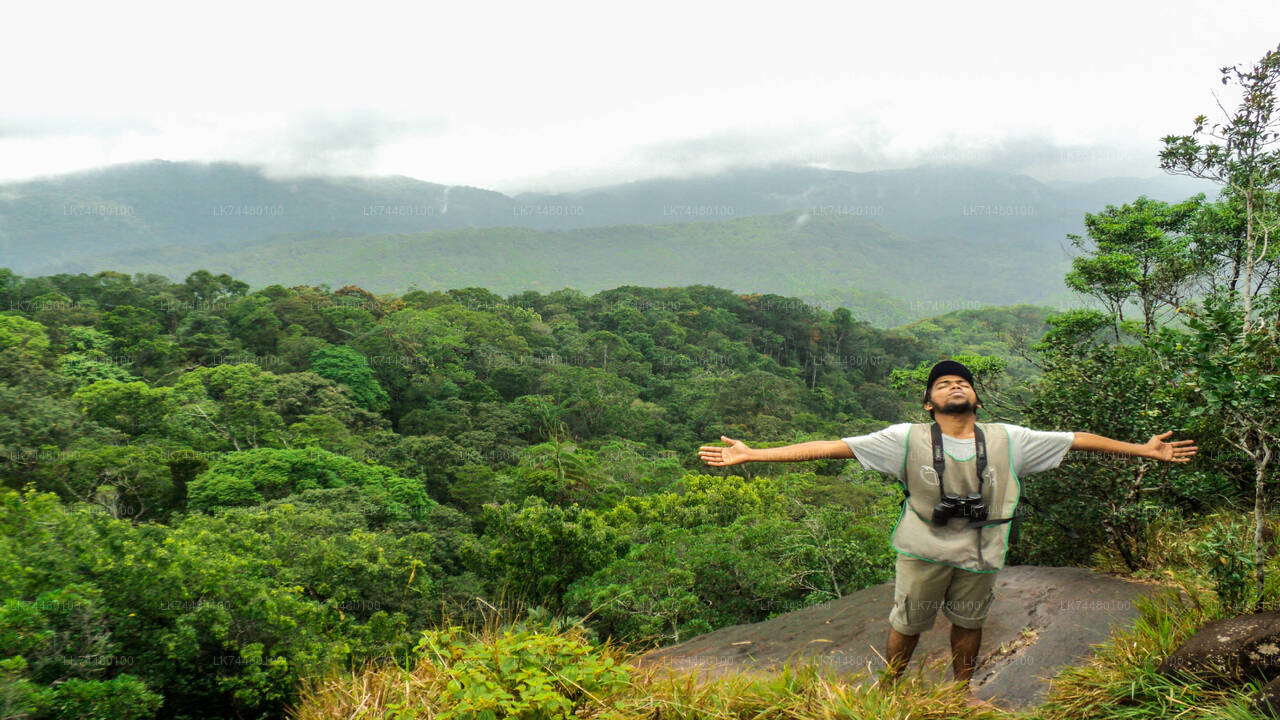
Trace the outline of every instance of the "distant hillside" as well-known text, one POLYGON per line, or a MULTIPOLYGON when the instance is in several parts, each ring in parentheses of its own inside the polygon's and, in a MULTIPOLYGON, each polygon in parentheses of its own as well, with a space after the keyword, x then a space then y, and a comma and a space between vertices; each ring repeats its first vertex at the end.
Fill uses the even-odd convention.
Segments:
POLYGON ((1023 304, 1006 307, 985 307, 978 309, 963 309, 917 320, 893 329, 912 337, 948 355, 971 354, 998 356, 1008 361, 1006 386, 1025 385, 1042 373, 1018 353, 1020 349, 1025 351, 1033 343, 1038 342, 1050 328, 1046 320, 1055 308, 1023 304))
POLYGON ((1061 282, 1069 261, 1050 250, 1010 240, 991 240, 980 254, 959 243, 940 243, 899 236, 869 219, 850 215, 817 215, 795 212, 696 224, 630 225, 560 231, 539 231, 517 228, 467 229, 396 235, 363 236, 295 234, 251 242, 202 247, 176 245, 95 255, 95 267, 162 274, 177 280, 198 269, 229 274, 258 288, 267 284, 343 286, 354 279, 369 292, 402 292, 410 288, 437 290, 478 286, 506 295, 528 289, 544 292, 570 287, 589 293, 625 285, 663 287, 708 284, 748 293, 768 293, 801 298, 826 308, 849 307, 855 316, 881 328, 958 309, 1021 303, 1066 304, 1075 302, 1061 282))
POLYGON ((226 163, 202 164, 153 161, 0 186, 0 249, 6 265, 27 276, 56 271, 96 271, 104 252, 158 247, 248 243, 286 233, 370 235, 486 227, 521 227, 552 230, 621 225, 720 221, 808 208, 812 215, 871 219, 899 235, 942 243, 960 243, 977 253, 995 243, 1019 242, 1059 253, 1065 233, 1081 231, 1083 214, 1145 194, 1167 200, 1181 199, 1205 187, 1185 178, 1166 176, 1050 186, 1025 176, 960 168, 923 167, 907 170, 860 173, 793 167, 745 168, 697 178, 648 180, 566 194, 523 194, 513 197, 477 188, 441 185, 402 177, 362 178, 323 177, 271 179, 255 168, 226 163))
POLYGON ((975 250, 989 240, 1019 240, 1057 247, 1065 232, 1080 232, 1084 213, 1131 201, 1141 194, 1164 200, 1179 200, 1198 192, 1215 195, 1213 184, 1178 176, 1160 175, 1147 178, 1110 178, 1090 182, 1045 184, 1023 175, 953 166, 925 166, 908 169, 859 173, 804 167, 777 166, 761 168, 742 168, 704 177, 648 180, 563 194, 520 194, 514 199, 529 205, 582 207, 582 214, 569 219, 594 226, 630 222, 666 222, 773 213, 785 210, 811 208, 817 214, 854 215, 873 219, 896 233, 923 239, 972 242, 975 250))
POLYGON ((283 233, 314 229, 350 232, 400 232, 434 228, 458 228, 479 224, 476 219, 509 216, 511 200, 502 194, 470 188, 448 187, 401 177, 267 179, 259 170, 229 163, 201 164, 153 161, 23 183, 0 185, 0 246, 9 266, 32 275, 52 266, 91 270, 91 259, 105 252, 171 245, 191 247, 248 242, 283 233))

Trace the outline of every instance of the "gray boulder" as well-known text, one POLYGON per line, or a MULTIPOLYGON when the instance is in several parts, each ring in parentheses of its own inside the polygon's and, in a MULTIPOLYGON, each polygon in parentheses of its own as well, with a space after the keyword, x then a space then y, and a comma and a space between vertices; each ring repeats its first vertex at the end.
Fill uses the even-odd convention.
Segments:
POLYGON ((1185 674, 1215 685, 1240 682, 1251 679, 1272 680, 1280 676, 1280 612, 1264 612, 1216 620, 1206 625, 1161 663, 1158 671, 1173 678, 1185 674))
POLYGON ((1255 712, 1265 717, 1280 718, 1280 677, 1264 686, 1256 698, 1252 708, 1255 712))
MULTIPOLYGON (((1114 627, 1129 627, 1139 615, 1132 602, 1136 597, 1166 592, 1163 586, 1132 582, 1078 568, 1017 566, 1003 568, 997 577, 995 599, 984 627, 980 659, 971 683, 975 696, 1006 708, 1026 709, 1044 701, 1051 678, 1064 666, 1078 664, 1093 654, 1092 645, 1106 641, 1114 627)), ((635 661, 640 665, 657 664, 713 676, 743 672, 768 676, 782 665, 810 659, 851 678, 857 674, 867 683, 882 667, 893 592, 893 581, 859 590, 833 601, 784 614, 763 622, 722 628, 680 643, 650 651, 635 661)), ((909 670, 921 663, 945 662, 942 680, 950 680, 949 622, 940 613, 933 629, 922 634, 909 670)))

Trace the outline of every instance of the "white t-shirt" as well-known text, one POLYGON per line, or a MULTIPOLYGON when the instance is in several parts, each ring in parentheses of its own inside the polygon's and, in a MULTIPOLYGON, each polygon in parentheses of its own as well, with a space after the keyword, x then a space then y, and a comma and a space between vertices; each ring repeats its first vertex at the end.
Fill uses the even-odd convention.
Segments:
MULTIPOLYGON (((1008 430, 1013 471, 1019 477, 1056 468, 1074 441, 1074 432, 1038 431, 1012 424, 998 423, 1008 430)), ((899 423, 871 434, 843 438, 853 452, 857 461, 865 467, 891 475, 900 480, 906 453, 906 442, 909 423, 899 423)), ((943 450, 957 460, 963 461, 972 459, 976 452, 974 439, 957 439, 943 433, 943 450)))

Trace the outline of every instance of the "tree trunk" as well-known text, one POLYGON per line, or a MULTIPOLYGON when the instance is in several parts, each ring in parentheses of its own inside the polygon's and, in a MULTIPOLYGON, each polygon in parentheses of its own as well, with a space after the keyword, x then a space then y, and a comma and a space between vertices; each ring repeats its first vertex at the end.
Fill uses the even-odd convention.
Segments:
POLYGON ((1252 305, 1252 272, 1255 262, 1253 256, 1256 243, 1253 231, 1253 189, 1251 185, 1246 191, 1246 239, 1243 308, 1242 339, 1246 339, 1250 328, 1252 305))
POLYGON ((1228 291, 1234 291, 1238 285, 1242 262, 1239 250, 1239 246, 1237 244, 1235 252, 1232 257, 1233 265, 1232 264, 1233 270, 1231 278, 1231 282, 1228 291))
POLYGON ((1255 612, 1262 612, 1265 571, 1265 557, 1263 545, 1263 534, 1265 519, 1264 513, 1265 499, 1265 485, 1266 469, 1271 456, 1271 448, 1263 435, 1260 450, 1262 456, 1260 460, 1255 455, 1255 529, 1254 538, 1257 599, 1255 603, 1255 612))
POLYGON ((1116 529, 1110 518, 1103 521, 1104 527, 1108 533, 1112 538, 1115 545, 1130 572, 1136 572, 1138 569, 1128 547, 1125 544, 1121 535, 1116 529))

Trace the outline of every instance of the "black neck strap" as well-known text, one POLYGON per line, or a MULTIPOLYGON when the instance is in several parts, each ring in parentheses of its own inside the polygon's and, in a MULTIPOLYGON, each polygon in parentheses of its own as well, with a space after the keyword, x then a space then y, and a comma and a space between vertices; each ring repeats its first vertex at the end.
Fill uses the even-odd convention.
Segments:
MULTIPOLYGON (((944 497, 947 493, 943 477, 944 475, 945 463, 941 428, 936 422, 931 425, 932 443, 932 456, 934 468, 939 480, 940 492, 944 497)), ((977 468, 979 483, 979 494, 983 491, 984 475, 987 465, 987 455, 984 435, 980 427, 975 423, 974 427, 975 441, 975 454, 977 462, 977 468)))

